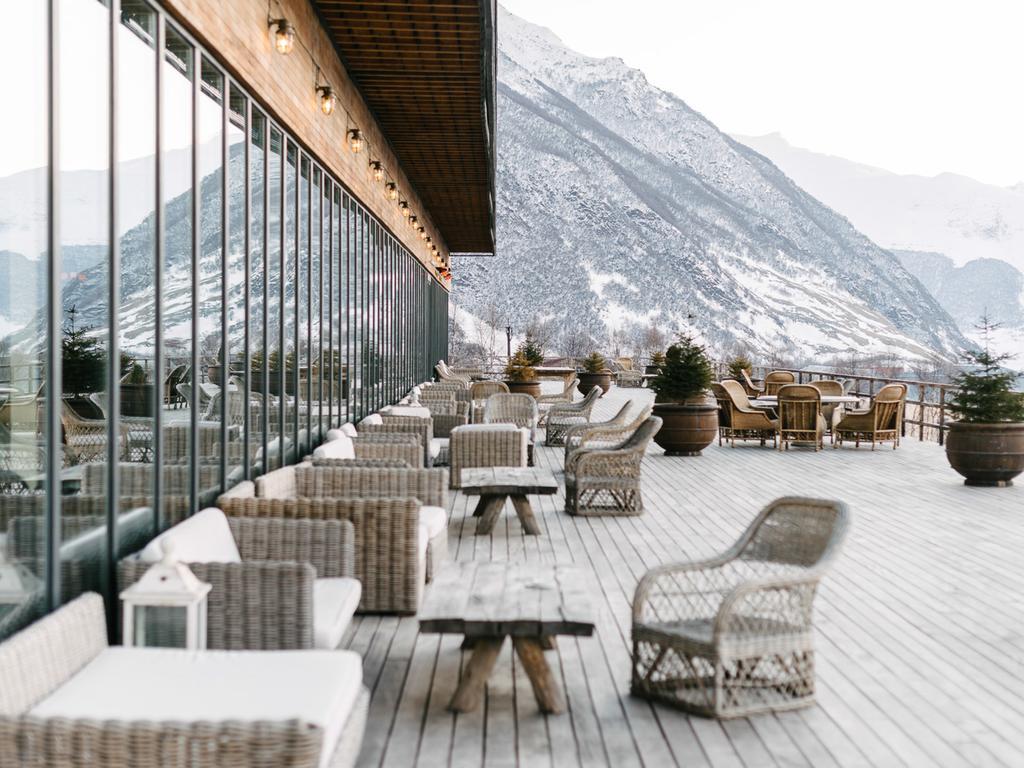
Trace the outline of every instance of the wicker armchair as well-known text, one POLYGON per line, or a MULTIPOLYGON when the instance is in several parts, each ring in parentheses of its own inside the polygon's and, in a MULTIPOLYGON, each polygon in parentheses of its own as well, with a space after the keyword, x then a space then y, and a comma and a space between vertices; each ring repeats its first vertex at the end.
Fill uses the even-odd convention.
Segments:
POLYGON ((467 390, 471 383, 471 378, 467 375, 457 374, 448 367, 444 360, 439 360, 434 369, 440 382, 451 383, 462 383, 467 390))
POLYGON ((791 372, 787 371, 771 371, 765 376, 764 383, 764 394, 770 396, 774 396, 778 395, 780 388, 785 385, 795 383, 796 379, 795 375, 791 372))
MULTIPOLYGON (((197 720, 185 698, 180 710, 154 719, 143 714, 110 715, 111 710, 132 713, 148 704, 111 693, 103 713, 46 715, 35 712, 74 678, 95 670, 87 669, 103 654, 105 668, 118 669, 118 662, 147 676, 144 681, 134 680, 134 688, 156 692, 169 682, 162 664, 172 659, 184 667, 192 655, 182 650, 109 648, 103 598, 92 592, 72 601, 0 644, 0 750, 5 766, 63 766, 67 768, 151 768, 168 765, 184 768, 243 768, 256 765, 266 768, 351 768, 360 750, 370 697, 359 675, 353 679, 355 700, 325 763, 319 758, 325 747, 325 728, 302 719, 251 720, 238 708, 219 712, 216 720, 197 720), (139 653, 152 657, 149 663, 140 663, 139 653)), ((235 696, 276 695, 283 697, 282 712, 297 705, 303 687, 325 674, 330 686, 339 680, 335 653, 318 656, 315 671, 302 673, 296 692, 275 690, 258 677, 247 678, 245 691, 235 696)), ((295 668, 286 655, 238 652, 251 655, 243 663, 254 670, 264 664, 281 681, 295 668)), ((87 709, 91 696, 104 694, 102 678, 92 675, 97 690, 79 694, 87 709)), ((208 676, 229 661, 212 653, 202 663, 209 666, 208 676)), ((189 690, 195 696, 216 695, 214 681, 206 691, 189 690)), ((165 711, 176 705, 164 701, 165 711)), ((230 662, 237 671, 240 659, 230 662)))
POLYGON ((765 386, 762 384, 759 385, 752 380, 748 371, 744 369, 741 373, 742 380, 741 383, 746 393, 750 397, 756 397, 765 393, 765 386))
POLYGON ((641 463, 647 447, 663 422, 659 417, 648 417, 620 444, 611 448, 581 449, 572 453, 566 463, 565 477, 566 511, 574 515, 640 515, 643 510, 641 490, 641 463))
POLYGON ((719 446, 725 438, 735 447, 735 440, 759 439, 760 445, 764 446, 768 438, 772 439, 774 445, 778 432, 778 419, 772 419, 765 411, 752 407, 743 386, 735 380, 726 380, 711 386, 721 409, 719 423, 719 446))
POLYGON ((381 424, 366 423, 366 419, 357 426, 359 437, 370 435, 389 434, 404 434, 413 435, 418 438, 422 448, 422 466, 429 467, 433 465, 433 458, 431 454, 433 435, 433 423, 431 418, 425 418, 414 416, 395 416, 381 415, 381 424))
POLYGON ((483 467, 524 467, 528 465, 530 446, 530 430, 509 424, 473 424, 454 429, 451 434, 449 452, 450 488, 461 488, 462 473, 464 469, 483 467))
POLYGON ((414 498, 380 498, 364 499, 296 498, 293 493, 281 499, 229 493, 218 498, 216 505, 231 517, 246 517, 323 520, 350 520, 355 528, 355 577, 363 584, 359 610, 363 612, 414 614, 419 607, 424 579, 424 564, 419 556, 419 501, 414 498))
POLYGON ((471 410, 471 423, 482 423, 486 402, 492 395, 499 394, 509 394, 508 386, 503 381, 479 381, 472 384, 471 395, 472 399, 471 410))
POLYGON ((857 448, 862 441, 871 443, 872 450, 880 443, 892 442, 894 450, 900 445, 907 388, 902 384, 890 384, 881 388, 874 397, 870 408, 865 411, 851 412, 838 421, 833 428, 834 448, 839 447, 846 439, 853 439, 857 448))
MULTIPOLYGON (((832 431, 835 425, 842 419, 845 414, 845 409, 843 403, 823 403, 821 407, 822 414, 830 431, 832 431)), ((824 379, 810 382, 824 396, 841 396, 846 394, 843 382, 824 379)))
POLYGON ((781 387, 779 391, 777 412, 779 417, 778 422, 779 450, 788 449, 791 442, 800 442, 813 443, 816 452, 823 447, 823 438, 827 425, 821 411, 821 394, 813 385, 788 384, 781 387))
POLYGON ((563 467, 569 467, 572 455, 579 450, 611 449, 620 445, 632 435, 652 415, 652 407, 649 403, 631 418, 621 417, 619 422, 612 420, 608 422, 583 424, 572 427, 567 431, 563 467))
MULTIPOLYGON (((317 579, 353 578, 354 572, 354 528, 350 521, 229 518, 228 523, 242 562, 186 563, 200 580, 213 585, 208 597, 207 644, 210 650, 248 650, 333 649, 314 640, 314 584, 317 579)), ((140 559, 137 552, 118 563, 119 590, 123 590, 140 579, 153 564, 140 559)), ((146 633, 154 640, 151 630, 146 633)))
POLYGON ((629 369, 626 369, 615 372, 617 386, 623 388, 637 388, 642 387, 644 379, 642 372, 629 369))
POLYGON ((848 527, 848 510, 841 502, 783 497, 769 504, 727 552, 703 561, 666 565, 650 570, 639 583, 633 601, 633 657, 631 688, 633 694, 655 699, 698 715, 726 718, 806 706, 814 701, 815 680, 812 623, 813 600, 819 583, 839 551, 848 527))
POLYGON ((542 395, 536 398, 537 405, 550 405, 558 403, 573 403, 577 382, 577 377, 572 374, 566 381, 562 391, 554 394, 542 395))
MULTIPOLYGON (((108 423, 106 419, 88 419, 79 415, 66 401, 61 399, 61 420, 66 448, 66 456, 69 462, 74 464, 106 460, 107 452, 107 435, 108 423)), ((119 435, 118 456, 123 452, 125 444, 125 429, 122 425, 119 435)))
POLYGON ((574 403, 565 403, 552 405, 547 414, 546 423, 545 444, 549 446, 558 446, 563 445, 566 432, 570 427, 589 423, 592 410, 602 394, 601 387, 593 387, 581 401, 574 403))

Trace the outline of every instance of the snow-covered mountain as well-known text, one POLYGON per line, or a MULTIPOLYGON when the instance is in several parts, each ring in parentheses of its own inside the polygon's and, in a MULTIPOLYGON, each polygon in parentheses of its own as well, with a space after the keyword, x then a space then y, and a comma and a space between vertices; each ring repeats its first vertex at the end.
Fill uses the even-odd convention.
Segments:
POLYGON ((969 337, 977 338, 973 328, 983 313, 1004 326, 996 340, 999 350, 1024 356, 1024 183, 1007 188, 988 185, 952 173, 930 177, 902 175, 790 145, 779 133, 756 137, 734 137, 764 154, 800 185, 851 220, 854 225, 884 247, 893 249, 910 272, 917 276, 969 337))
POLYGON ((781 351, 818 358, 853 350, 913 357, 949 356, 966 343, 952 319, 892 254, 878 247, 839 215, 809 195, 763 156, 730 138, 673 94, 660 90, 618 59, 592 59, 568 49, 551 33, 503 11, 499 18, 498 151, 498 257, 456 259, 456 300, 462 310, 500 317, 521 328, 532 315, 557 317, 559 325, 602 335, 611 329, 654 321, 665 329, 691 327, 716 349, 744 342, 758 352, 781 351))
POLYGON ((733 137, 767 157, 802 187, 823 202, 849 218, 852 223, 874 241, 887 248, 942 253, 959 266, 976 259, 1002 259, 1024 273, 1024 182, 1008 188, 985 184, 959 174, 945 173, 932 177, 898 174, 838 157, 792 146, 778 132, 756 137, 740 136, 733 137))

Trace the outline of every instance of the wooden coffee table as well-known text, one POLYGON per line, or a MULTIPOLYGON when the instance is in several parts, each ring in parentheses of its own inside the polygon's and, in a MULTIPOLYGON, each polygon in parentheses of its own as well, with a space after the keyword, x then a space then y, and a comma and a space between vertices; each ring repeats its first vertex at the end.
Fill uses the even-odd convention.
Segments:
POLYGON ((420 631, 424 633, 456 633, 465 635, 464 647, 472 647, 472 654, 449 706, 455 712, 468 712, 477 709, 482 701, 484 689, 506 637, 510 638, 531 682, 537 703, 543 712, 557 714, 565 710, 564 696, 544 656, 543 649, 553 647, 556 635, 591 636, 595 628, 596 614, 584 573, 575 567, 538 563, 467 562, 446 564, 434 579, 418 615, 420 631))
POLYGON ((550 495, 557 493, 558 483, 551 471, 532 467, 493 467, 466 469, 462 470, 462 493, 469 495, 479 495, 480 499, 472 515, 479 518, 476 530, 477 536, 491 533, 504 507, 506 498, 510 498, 526 534, 537 535, 541 533, 528 498, 529 494, 550 495))

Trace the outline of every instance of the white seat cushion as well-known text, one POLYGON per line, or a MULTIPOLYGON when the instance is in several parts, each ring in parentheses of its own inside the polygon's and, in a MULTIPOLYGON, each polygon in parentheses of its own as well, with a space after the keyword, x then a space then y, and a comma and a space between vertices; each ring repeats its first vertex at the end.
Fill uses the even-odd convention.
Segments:
POLYGON ((362 686, 362 660, 358 654, 347 651, 191 651, 167 649, 109 647, 87 665, 27 713, 33 717, 123 721, 182 722, 239 720, 244 722, 300 720, 320 726, 325 734, 319 764, 323 768, 329 767, 333 753, 362 686))
POLYGON ((488 431, 492 432, 503 431, 512 431, 518 428, 514 424, 508 423, 479 423, 460 425, 452 429, 452 433, 459 432, 471 432, 488 431))
POLYGON ((332 650, 337 648, 359 604, 361 596, 361 583, 355 578, 319 578, 314 581, 313 592, 314 626, 314 644, 317 649, 332 650))
POLYGON ((430 450, 431 458, 435 460, 439 458, 443 454, 447 454, 449 447, 450 438, 431 438, 430 450))
POLYGON ((351 438, 354 438, 358 436, 357 428, 351 422, 346 422, 340 427, 340 431, 351 438))
POLYGON ((320 459, 354 459, 355 455, 354 446, 351 438, 346 435, 342 434, 334 439, 330 439, 325 443, 316 448, 313 452, 313 457, 320 459))
POLYGON ((226 517, 219 508, 206 508, 154 538, 137 556, 140 561, 148 563, 159 562, 163 556, 162 542, 170 537, 174 543, 174 557, 182 563, 237 563, 242 561, 226 517))
POLYGON ((378 413, 374 413, 367 416, 361 420, 360 424, 369 426, 372 425, 383 425, 383 420, 382 416, 378 413))
POLYGON ((385 415, 394 416, 409 416, 421 418, 430 418, 431 414, 429 409, 423 406, 417 406, 405 405, 403 406, 389 406, 382 408, 380 412, 385 415))
POLYGON ((419 512, 419 523, 427 528, 428 538, 433 538, 443 532, 447 526, 447 513, 444 508, 436 506, 421 506, 419 512))

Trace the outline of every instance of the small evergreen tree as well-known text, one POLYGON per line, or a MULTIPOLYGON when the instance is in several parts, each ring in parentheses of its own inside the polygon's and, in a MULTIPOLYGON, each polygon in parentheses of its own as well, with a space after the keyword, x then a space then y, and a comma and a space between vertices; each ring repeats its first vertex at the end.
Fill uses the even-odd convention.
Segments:
POLYGON ((1024 394, 1012 390, 1018 375, 1002 365, 1013 356, 993 354, 990 347, 990 334, 1000 326, 989 321, 985 315, 975 327, 982 333, 983 347, 981 351, 968 351, 964 354, 971 368, 960 373, 952 379, 956 390, 949 404, 950 409, 959 420, 970 423, 1024 422, 1024 394))
POLYGON ((522 350, 521 349, 516 351, 509 360, 505 368, 505 376, 508 381, 517 382, 528 382, 536 380, 536 373, 534 369, 530 364, 522 350))
POLYGON ((537 366, 542 364, 544 360, 543 350, 540 344, 532 336, 528 334, 524 342, 519 346, 518 351, 522 352, 526 358, 527 362, 532 366, 537 366))
POLYGON ((731 360, 728 366, 729 378, 739 381, 742 379, 742 374, 745 370, 749 376, 753 367, 751 361, 744 355, 738 355, 731 360))
POLYGON ((105 364, 106 353, 98 338, 87 335, 92 329, 86 326, 79 328, 76 324, 77 309, 73 304, 68 311, 69 317, 63 328, 62 341, 62 366, 63 392, 78 397, 88 393, 101 391, 105 388, 106 376, 105 364))
POLYGON ((709 387, 713 378, 712 365, 703 346, 698 345, 691 336, 682 335, 677 342, 669 347, 665 355, 665 362, 658 374, 650 383, 650 388, 656 392, 656 402, 679 403, 701 396, 709 387))
POLYGON ((652 354, 651 358, 650 365, 658 368, 662 368, 665 364, 666 360, 665 354, 661 351, 657 351, 652 354))
POLYGON ((585 373, 590 374, 600 374, 605 372, 606 368, 606 362, 604 357, 599 353, 595 351, 590 354, 583 362, 583 368, 585 373))

